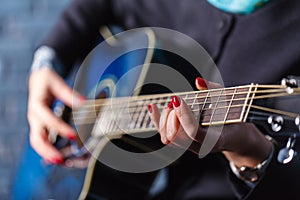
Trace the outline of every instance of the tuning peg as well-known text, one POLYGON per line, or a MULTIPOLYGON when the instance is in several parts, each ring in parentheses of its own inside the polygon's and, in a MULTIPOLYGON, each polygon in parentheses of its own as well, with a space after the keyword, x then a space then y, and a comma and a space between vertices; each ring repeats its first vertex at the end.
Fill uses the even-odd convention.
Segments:
POLYGON ((277 133, 278 132, 281 130, 284 123, 284 118, 281 116, 275 116, 271 115, 267 118, 269 119, 267 120, 270 125, 271 125, 271 129, 275 132, 277 133))
POLYGON ((285 85, 285 86, 293 88, 298 87, 297 80, 293 78, 283 78, 281 82, 281 85, 285 85))
POLYGON ((281 82, 281 85, 286 86, 286 91, 288 94, 292 94, 294 91, 294 89, 292 89, 298 87, 297 80, 292 78, 283 78, 281 82))
POLYGON ((286 145, 287 146, 281 149, 280 150, 277 157, 278 162, 283 163, 281 164, 286 164, 290 162, 294 157, 297 153, 296 152, 293 148, 295 144, 296 140, 296 134, 294 134, 290 136, 286 145))

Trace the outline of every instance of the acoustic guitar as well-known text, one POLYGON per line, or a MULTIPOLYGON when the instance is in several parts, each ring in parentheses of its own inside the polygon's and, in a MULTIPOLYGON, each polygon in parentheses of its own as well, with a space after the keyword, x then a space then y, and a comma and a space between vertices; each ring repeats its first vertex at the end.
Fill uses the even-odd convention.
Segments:
MULTIPOLYGON (((28 143, 19 167, 14 186, 14 199, 83 199, 96 198, 95 186, 101 180, 93 178, 100 170, 104 170, 104 177, 108 166, 112 168, 130 173, 130 166, 139 165, 136 169, 144 169, 139 172, 149 172, 159 170, 160 165, 148 164, 162 161, 166 165, 175 160, 181 153, 170 158, 169 155, 158 154, 148 160, 147 164, 134 160, 131 156, 141 152, 150 154, 158 150, 163 145, 139 143, 147 137, 153 138, 157 135, 148 113, 147 106, 150 102, 157 104, 160 109, 164 109, 171 100, 172 96, 177 95, 184 99, 199 120, 201 126, 220 126, 228 124, 250 122, 257 124, 264 132, 274 137, 296 138, 299 134, 300 120, 300 112, 286 105, 292 103, 299 103, 300 88, 298 87, 299 81, 296 77, 290 77, 283 79, 281 84, 268 85, 254 84, 224 88, 217 88, 200 91, 196 91, 190 86, 190 90, 169 93, 165 93, 165 88, 159 90, 153 79, 166 75, 154 60, 164 60, 163 51, 155 50, 160 43, 151 29, 141 29, 125 39, 120 39, 116 36, 110 35, 110 30, 106 28, 101 32, 109 38, 102 44, 101 48, 96 47, 76 70, 70 76, 68 81, 74 88, 87 97, 87 101, 81 107, 72 109, 68 108, 60 101, 56 101, 53 107, 54 112, 72 125, 77 130, 80 140, 73 142, 61 138, 55 133, 51 133, 51 140, 59 149, 69 145, 73 149, 71 154, 66 155, 66 160, 73 157, 88 156, 88 168, 79 169, 66 166, 45 165, 42 160, 33 150, 28 143), (124 148, 129 155, 121 154, 115 157, 119 148, 124 148), (119 163, 115 161, 116 157, 126 163, 119 168, 119 163), (149 74, 153 76, 149 82, 149 74)), ((149 189, 157 172, 149 175, 149 181, 139 188, 143 191, 149 189)), ((181 77, 173 78, 172 86, 180 81, 181 77)), ((191 71, 187 74, 194 74, 193 81, 199 74, 191 71)), ((120 175, 114 172, 116 176, 120 175)))

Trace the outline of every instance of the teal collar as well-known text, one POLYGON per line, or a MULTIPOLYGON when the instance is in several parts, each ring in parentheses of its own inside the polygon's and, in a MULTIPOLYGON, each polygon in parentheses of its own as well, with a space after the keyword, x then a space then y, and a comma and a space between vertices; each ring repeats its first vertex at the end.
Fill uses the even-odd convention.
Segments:
POLYGON ((253 12, 264 5, 270 2, 272 0, 207 0, 209 3, 221 10, 227 12, 239 14, 249 14, 253 12))

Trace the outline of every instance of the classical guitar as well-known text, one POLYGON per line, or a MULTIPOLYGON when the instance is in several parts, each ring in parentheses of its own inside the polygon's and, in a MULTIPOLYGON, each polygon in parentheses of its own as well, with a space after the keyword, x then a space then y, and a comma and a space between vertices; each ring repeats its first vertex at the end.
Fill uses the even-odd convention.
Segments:
MULTIPOLYGON (((282 84, 272 85, 251 84, 233 87, 184 92, 138 95, 142 90, 141 86, 145 82, 147 73, 151 73, 149 63, 153 56, 155 43, 155 36, 150 29, 146 29, 142 32, 138 32, 133 38, 127 38, 125 42, 121 42, 110 39, 104 51, 95 49, 91 57, 86 60, 80 70, 83 75, 75 76, 78 85, 74 84, 75 88, 88 97, 86 103, 79 108, 75 108, 70 112, 61 102, 57 102, 54 107, 55 112, 76 127, 80 139, 79 143, 71 143, 58 137, 52 137, 53 141, 59 148, 65 145, 74 146, 74 152, 67 157, 79 157, 90 153, 88 169, 72 169, 59 166, 48 166, 41 163, 40 159, 29 146, 20 170, 16 186, 14 187, 16 199, 29 199, 36 196, 51 198, 61 191, 66 191, 70 193, 68 199, 86 199, 92 192, 94 183, 100 180, 93 180, 93 175, 96 169, 97 160, 103 161, 109 166, 111 161, 101 160, 101 154, 111 140, 122 139, 124 135, 134 135, 155 132, 155 128, 150 119, 147 109, 148 103, 155 103, 162 109, 166 108, 172 96, 177 95, 184 99, 200 122, 200 126, 217 126, 235 123, 253 122, 262 127, 265 132, 272 136, 288 137, 294 134, 299 135, 300 119, 300 111, 282 106, 287 104, 287 99, 294 103, 298 103, 300 96, 299 80, 293 77, 283 79, 282 84), (115 47, 124 48, 135 43, 142 43, 150 48, 141 49, 124 54, 116 52, 115 47), (108 52, 121 55, 104 70, 99 69, 99 63, 103 63, 103 57, 94 57, 95 54, 102 55, 109 60, 108 52), (24 180, 34 182, 26 188, 26 193, 22 192, 21 196, 16 195, 24 189, 20 183, 24 180), (39 183, 37 190, 32 184, 39 183), (25 164, 30 161, 30 166, 25 164), (120 65, 124 67, 116 69, 120 65)), ((151 152, 145 145, 139 145, 135 140, 124 140, 138 148, 151 152)))

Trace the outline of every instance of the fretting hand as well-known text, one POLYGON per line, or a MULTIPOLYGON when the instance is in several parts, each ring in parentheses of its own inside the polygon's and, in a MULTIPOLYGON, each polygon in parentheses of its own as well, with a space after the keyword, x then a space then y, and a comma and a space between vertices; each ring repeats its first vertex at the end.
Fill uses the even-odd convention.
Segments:
MULTIPOLYGON (((164 109, 160 114, 158 107, 154 104, 150 104, 148 107, 152 121, 160 134, 162 143, 167 144, 171 143, 176 146, 185 148, 186 144, 192 144, 187 148, 191 151, 198 154, 207 132, 206 131, 207 129, 199 125, 190 108, 181 97, 174 96, 166 109, 164 109)), ((254 167, 268 157, 272 150, 272 143, 266 139, 264 135, 252 124, 248 123, 242 123, 238 124, 225 125, 219 138, 212 150, 214 152, 223 152, 227 159, 232 162, 237 166, 243 166, 254 167)), ((196 78, 196 85, 199 90, 207 89, 207 84, 211 88, 217 87, 217 84, 205 81, 200 78, 196 78)), ((220 129, 216 129, 217 132, 220 129)))

